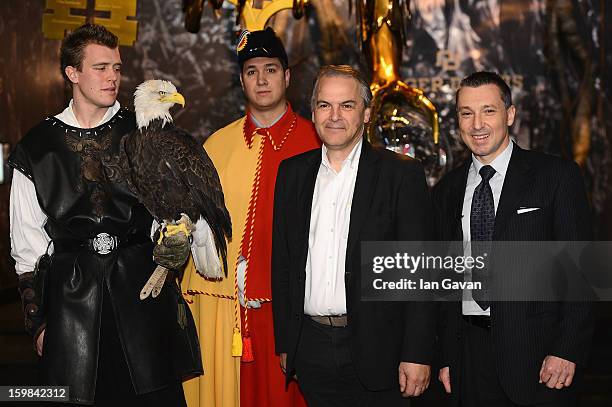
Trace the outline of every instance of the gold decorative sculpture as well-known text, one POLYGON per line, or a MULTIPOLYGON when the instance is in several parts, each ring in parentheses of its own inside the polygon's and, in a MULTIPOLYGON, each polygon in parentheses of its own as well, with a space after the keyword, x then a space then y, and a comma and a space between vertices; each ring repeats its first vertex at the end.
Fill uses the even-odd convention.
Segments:
POLYGON ((94 14, 93 23, 103 25, 118 36, 120 45, 133 45, 137 38, 137 21, 127 19, 136 17, 136 0, 95 0, 95 12, 110 12, 110 17, 108 18, 94 14))
POLYGON ((43 33, 46 38, 53 39, 63 39, 67 31, 71 31, 88 21, 105 26, 118 36, 120 45, 133 45, 137 38, 137 21, 129 19, 136 17, 137 0, 95 0, 94 7, 90 9, 87 0, 46 0, 46 11, 43 15, 43 33), (72 14, 73 10, 79 10, 86 15, 72 14))
POLYGON ((440 178, 444 171, 446 162, 446 154, 440 147, 439 120, 436 108, 420 89, 411 87, 400 80, 399 69, 404 37, 404 13, 408 13, 408 0, 357 0, 356 12, 360 45, 367 58, 372 74, 371 88, 374 96, 372 104, 372 117, 368 130, 368 138, 373 145, 383 146, 393 151, 419 159, 425 167, 428 182, 431 186, 440 178))
POLYGON ((88 0, 46 0, 45 9, 52 11, 43 13, 43 22, 42 27, 44 36, 49 39, 63 39, 65 35, 66 31, 71 31, 77 28, 86 22, 86 17, 81 15, 75 15, 71 14, 71 9, 86 9, 88 0))
MULTIPOLYGON (((263 30, 267 22, 273 15, 282 10, 287 9, 292 9, 294 17, 297 19, 301 18, 309 4, 309 0, 228 0, 237 8, 237 22, 244 28, 250 31, 263 30)), ((205 0, 183 0, 183 10, 186 14, 185 19, 185 26, 188 31, 196 34, 200 28, 200 21, 203 10, 205 0)), ((216 10, 220 9, 223 4, 223 0, 209 0, 211 7, 216 10)))

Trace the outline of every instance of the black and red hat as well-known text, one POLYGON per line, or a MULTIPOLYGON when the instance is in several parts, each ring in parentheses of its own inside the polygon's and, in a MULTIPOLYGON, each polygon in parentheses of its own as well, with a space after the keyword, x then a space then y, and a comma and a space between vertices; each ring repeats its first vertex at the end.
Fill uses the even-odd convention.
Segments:
POLYGON ((241 70, 245 62, 249 59, 259 57, 278 58, 283 66, 284 70, 288 68, 288 58, 282 42, 276 35, 272 28, 268 27, 264 30, 250 32, 245 29, 241 34, 238 42, 237 49, 238 59, 241 70))

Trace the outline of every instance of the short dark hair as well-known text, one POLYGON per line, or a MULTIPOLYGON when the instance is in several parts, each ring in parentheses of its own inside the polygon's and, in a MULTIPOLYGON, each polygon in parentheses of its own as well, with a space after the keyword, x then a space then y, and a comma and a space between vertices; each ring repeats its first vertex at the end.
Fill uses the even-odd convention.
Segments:
POLYGON ((361 96, 363 100, 365 108, 368 108, 373 98, 370 86, 363 76, 360 71, 348 65, 328 65, 320 68, 313 89, 311 100, 311 109, 314 110, 316 106, 316 98, 321 78, 326 77, 340 77, 353 78, 358 82, 361 96))
POLYGON ((456 93, 456 104, 458 108, 458 98, 461 88, 466 87, 474 88, 491 84, 497 86, 500 91, 501 98, 507 110, 512 104, 512 96, 510 87, 507 84, 497 73, 486 71, 478 71, 466 76, 460 83, 460 85, 456 93))
POLYGON ((72 66, 80 70, 82 69, 82 64, 84 57, 84 50, 87 45, 92 44, 98 44, 113 49, 118 48, 118 37, 101 25, 87 23, 81 26, 66 36, 61 45, 60 56, 61 71, 64 78, 67 82, 69 80, 65 72, 66 66, 72 66))

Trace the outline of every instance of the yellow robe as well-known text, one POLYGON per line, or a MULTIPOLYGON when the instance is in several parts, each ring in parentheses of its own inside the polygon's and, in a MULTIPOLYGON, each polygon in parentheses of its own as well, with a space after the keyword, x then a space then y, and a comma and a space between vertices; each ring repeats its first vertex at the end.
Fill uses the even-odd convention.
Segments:
MULTIPOLYGON (((187 301, 193 301, 191 308, 199 333, 203 357, 204 375, 185 383, 186 398, 190 407, 236 407, 241 404, 248 407, 257 407, 271 405, 290 407, 305 406, 305 402, 295 382, 285 391, 285 379, 278 365, 279 361, 274 352, 272 311, 270 299, 273 193, 278 166, 283 159, 321 146, 312 123, 300 117, 287 104, 287 111, 272 127, 260 132, 251 120, 244 117, 213 134, 205 143, 205 147, 218 171, 223 189, 227 208, 232 218, 232 239, 228 245, 228 278, 220 282, 207 281, 197 274, 191 261, 186 271, 182 285, 187 301), (236 264, 241 248, 251 271, 248 281, 248 299, 258 299, 262 304, 261 309, 252 309, 247 323, 247 310, 242 311, 235 299, 236 264), (238 347, 242 344, 240 328, 244 329, 245 343, 257 357, 241 366, 241 357, 232 357, 232 339, 236 339, 238 347), (246 226, 250 203, 255 214, 246 226), (261 167, 257 167, 260 152, 262 161, 261 167), (254 178, 259 171, 259 181, 254 184, 254 178), (251 202, 251 192, 256 194, 251 202), (245 236, 245 226, 249 228, 245 236), (236 329, 235 337, 232 328, 236 329)), ((245 292, 247 285, 247 275, 245 271, 245 292)), ((236 349, 236 356, 240 355, 240 350, 236 349)))
POLYGON ((204 375, 185 382, 183 386, 187 403, 189 407, 238 407, 240 395, 240 357, 233 357, 231 351, 232 331, 227 328, 235 325, 235 304, 233 299, 216 297, 212 295, 230 297, 234 296, 235 275, 235 263, 241 247, 241 239, 246 218, 259 149, 262 138, 258 137, 253 140, 253 146, 250 150, 244 142, 243 131, 245 116, 214 133, 204 144, 206 150, 218 171, 225 197, 226 206, 232 216, 232 240, 228 245, 228 277, 220 282, 207 281, 198 275, 191 259, 186 269, 182 283, 183 293, 198 291, 198 295, 185 295, 186 300, 193 301, 190 306, 198 331, 202 352, 204 375))

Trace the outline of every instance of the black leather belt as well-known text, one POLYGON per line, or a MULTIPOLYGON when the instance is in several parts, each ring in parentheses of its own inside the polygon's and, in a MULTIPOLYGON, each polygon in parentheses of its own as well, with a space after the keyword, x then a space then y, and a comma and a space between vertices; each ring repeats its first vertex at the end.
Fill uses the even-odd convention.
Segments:
POLYGON ((348 321, 346 313, 345 315, 333 316, 308 316, 311 320, 320 324, 335 327, 344 327, 348 326, 348 321))
POLYGON ((491 328, 491 318, 490 316, 482 315, 463 315, 463 320, 469 324, 485 329, 490 330, 491 328))
POLYGON ((122 248, 151 241, 149 236, 142 234, 134 234, 121 238, 103 232, 90 239, 68 239, 62 238, 53 240, 54 250, 56 252, 72 252, 84 250, 103 255, 110 254, 118 248, 122 248))

